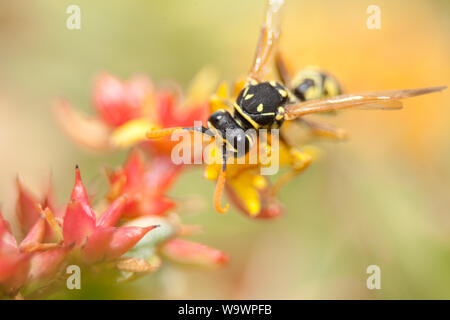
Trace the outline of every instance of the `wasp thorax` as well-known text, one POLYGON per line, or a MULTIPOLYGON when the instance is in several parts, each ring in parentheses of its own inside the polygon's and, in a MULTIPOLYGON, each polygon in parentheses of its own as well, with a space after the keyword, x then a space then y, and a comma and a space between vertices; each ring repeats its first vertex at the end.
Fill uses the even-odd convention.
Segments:
POLYGON ((238 118, 244 118, 241 120, 248 122, 252 127, 257 128, 277 126, 281 125, 283 118, 284 108, 288 100, 288 93, 286 88, 281 84, 274 81, 266 82, 251 84, 245 87, 240 93, 235 104, 235 108, 238 114, 238 118))

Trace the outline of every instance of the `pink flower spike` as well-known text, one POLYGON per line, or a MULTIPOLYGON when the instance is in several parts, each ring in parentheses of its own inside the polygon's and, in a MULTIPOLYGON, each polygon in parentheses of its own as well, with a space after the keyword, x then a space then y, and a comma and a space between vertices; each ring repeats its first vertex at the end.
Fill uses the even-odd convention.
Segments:
POLYGON ((27 233, 33 226, 40 217, 40 213, 36 206, 40 202, 39 199, 26 189, 25 189, 22 184, 17 176, 16 181, 18 192, 18 197, 16 207, 16 213, 21 226, 22 232, 27 233))
POLYGON ((82 251, 85 262, 90 263, 98 261, 104 260, 109 249, 110 244, 113 238, 116 228, 110 227, 97 227, 93 234, 88 238, 87 242, 82 251))
POLYGON ((87 193, 85 188, 82 182, 80 171, 78 165, 76 165, 75 172, 75 183, 72 192, 70 200, 74 201, 79 201, 89 206, 89 201, 87 193))
POLYGON ((2 255, 6 255, 12 253, 18 253, 18 247, 17 242, 15 238, 10 231, 9 223, 5 220, 4 220, 1 211, 0 213, 0 256, 2 255))
POLYGON ((137 227, 125 227, 117 228, 114 234, 108 250, 108 259, 114 259, 118 258, 122 255, 128 251, 146 234, 151 230, 158 226, 150 226, 145 228, 137 227))
POLYGON ((20 249, 24 251, 31 251, 37 246, 43 242, 46 230, 46 220, 43 218, 39 218, 39 219, 31 229, 25 238, 21 243, 20 245, 20 249))
POLYGON ((4 220, 0 211, 0 290, 8 295, 14 294, 24 283, 26 281, 29 265, 29 255, 19 251, 16 240, 10 231, 8 221, 4 220))
POLYGON ((56 273, 62 264, 64 260, 69 249, 64 247, 58 247, 45 251, 35 252, 32 256, 30 262, 30 269, 28 277, 28 281, 33 281, 38 280, 52 276, 56 273))
POLYGON ((199 243, 177 239, 170 239, 162 245, 161 252, 168 258, 180 263, 208 267, 219 266, 228 263, 229 259, 228 255, 219 250, 207 246, 199 243))
POLYGON ((121 217, 124 208, 126 203, 127 199, 126 195, 122 195, 113 202, 108 208, 100 217, 97 221, 97 227, 110 227, 115 226, 121 217))
POLYGON ((76 165, 75 176, 75 184, 72 191, 71 198, 71 202, 67 205, 66 212, 64 219, 63 227, 64 243, 67 245, 75 244, 77 246, 83 245, 86 240, 93 232, 96 226, 96 218, 95 214, 90 206, 86 190, 82 182, 79 168, 76 165))
POLYGON ((16 270, 18 265, 22 262, 25 257, 25 255, 15 254, 5 254, 1 255, 0 253, 0 287, 2 282, 6 282, 16 270))
POLYGON ((71 201, 67 206, 66 212, 63 225, 63 230, 64 242, 67 247, 73 244, 78 247, 83 245, 87 239, 93 232, 95 230, 96 220, 95 216, 90 207, 83 206, 80 202, 76 201, 71 201))
POLYGON ((0 292, 2 291, 8 295, 13 295, 22 287, 25 282, 27 278, 29 267, 29 255, 24 253, 16 253, 18 254, 0 255, 0 292))

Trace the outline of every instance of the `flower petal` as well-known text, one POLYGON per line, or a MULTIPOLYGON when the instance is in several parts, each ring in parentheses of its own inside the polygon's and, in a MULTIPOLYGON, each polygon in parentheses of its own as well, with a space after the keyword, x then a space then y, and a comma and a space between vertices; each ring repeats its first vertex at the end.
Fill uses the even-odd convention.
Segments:
POLYGON ((17 254, 0 255, 0 291, 2 291, 8 295, 12 295, 16 293, 23 285, 26 281, 28 275, 29 265, 29 255, 24 253, 17 254))
MULTIPOLYGON (((134 190, 140 186, 140 182, 144 171, 144 166, 145 166, 143 157, 141 153, 135 149, 130 152, 125 163, 121 168, 107 172, 107 176, 109 181, 110 187, 108 198, 109 200, 113 200, 125 193, 128 195, 132 195, 134 190)), ((132 199, 128 199, 129 201, 132 199)))
POLYGON ((153 91, 152 85, 149 79, 142 77, 136 78, 128 83, 108 74, 103 74, 98 77, 95 84, 93 103, 103 121, 109 125, 114 127, 119 126, 128 121, 134 118, 141 116, 145 97, 153 91))
POLYGON ((89 201, 86 190, 82 182, 81 175, 78 165, 77 165, 75 169, 75 183, 73 188, 72 191, 70 200, 73 201, 78 201, 82 203, 84 205, 89 205, 89 201))
POLYGON ((0 255, 8 254, 13 253, 18 253, 18 247, 17 242, 15 238, 12 234, 10 230, 9 223, 5 220, 4 219, 1 212, 0 213, 0 255))
POLYGON ((109 247, 108 253, 107 255, 108 259, 115 259, 119 257, 128 251, 148 232, 157 226, 151 226, 143 228, 139 227, 125 227, 117 228, 114 233, 112 240, 109 247))
POLYGON ((40 218, 31 229, 24 239, 21 243, 19 248, 23 251, 32 251, 32 249, 43 242, 46 230, 46 222, 45 218, 40 218))
POLYGON ((16 181, 18 192, 18 197, 16 205, 16 212, 21 228, 24 233, 27 233, 41 216, 37 206, 40 202, 39 199, 26 189, 22 185, 18 177, 17 177, 16 181))
POLYGON ((121 217, 123 212, 127 199, 126 195, 122 195, 121 197, 117 198, 99 218, 97 221, 97 226, 100 227, 110 227, 115 226, 121 217))
POLYGON ((186 104, 189 106, 200 104, 206 101, 211 95, 216 87, 219 78, 217 70, 210 67, 205 67, 199 71, 191 82, 188 91, 186 104))
POLYGON ((163 157, 162 156, 153 158, 143 176, 143 182, 146 190, 150 190, 155 194, 163 194, 169 189, 176 178, 182 169, 182 166, 174 164, 170 157, 163 157))
POLYGON ((228 179, 227 184, 227 191, 236 205, 251 216, 254 217, 260 213, 261 209, 261 201, 260 196, 258 191, 253 184, 255 174, 247 170, 240 174, 235 177, 228 179))
POLYGON ((151 272, 155 271, 159 269, 161 265, 161 260, 156 257, 148 261, 142 259, 126 257, 119 259, 116 263, 116 267, 121 271, 137 273, 151 272))
POLYGON ((151 195, 147 195, 143 196, 137 195, 134 201, 130 201, 127 205, 123 216, 127 218, 134 218, 142 216, 161 216, 165 214, 170 210, 176 207, 176 203, 171 199, 164 197, 159 197, 151 195))
POLYGON ((125 174, 126 178, 126 183, 130 186, 134 185, 139 183, 142 177, 143 173, 145 169, 145 162, 142 153, 134 149, 129 155, 124 166, 122 170, 119 170, 119 173, 125 174))
POLYGON ((34 281, 50 277, 57 273, 63 263, 69 249, 64 247, 60 247, 33 253, 30 263, 30 268, 28 280, 30 281, 34 281))
POLYGON ((145 118, 138 118, 126 122, 117 128, 112 132, 111 141, 112 146, 116 147, 123 148, 129 147, 139 142, 147 140, 146 133, 150 130, 154 130, 160 127, 152 123, 149 119, 145 118))
POLYGON ((208 267, 217 266, 225 264, 229 261, 229 256, 217 249, 215 249, 199 243, 177 239, 170 239, 161 246, 161 252, 168 258, 180 263, 208 267))
POLYGON ((10 278, 11 276, 15 271, 18 265, 21 261, 23 259, 24 255, 16 254, 3 254, 1 255, 0 256, 0 284, 10 278))
POLYGON ((200 121, 205 124, 209 114, 209 102, 206 100, 193 106, 177 107, 177 98, 171 91, 160 91, 157 96, 157 100, 156 111, 159 119, 158 123, 164 128, 170 127, 187 126, 193 126, 195 121, 200 121))
POLYGON ((162 215, 177 205, 174 201, 165 196, 165 193, 171 186, 180 173, 183 167, 178 165, 174 165, 170 158, 165 156, 155 156, 147 165, 144 161, 143 155, 137 151, 132 151, 122 169, 117 170, 108 176, 110 183, 110 200, 121 194, 127 194, 127 203, 123 213, 126 218, 135 217, 143 215, 162 215))
POLYGON ((0 211, 0 290, 9 295, 15 293, 23 284, 26 280, 29 263, 28 254, 22 253, 18 249, 16 240, 10 231, 8 221, 4 220, 0 211))
POLYGON ((252 218, 265 219, 269 219, 278 217, 283 213, 284 208, 280 201, 270 192, 270 186, 267 181, 263 183, 257 181, 261 179, 266 179, 262 176, 253 176, 252 179, 246 178, 244 173, 244 176, 230 181, 226 190, 231 202, 242 212, 252 218))
POLYGON ((88 239, 86 244, 83 248, 82 252, 83 254, 83 258, 86 262, 90 263, 103 260, 106 258, 109 251, 110 244, 113 238, 116 228, 112 227, 97 227, 96 229, 88 239))
POLYGON ((93 232, 95 230, 96 222, 95 216, 91 208, 81 204, 81 202, 75 200, 70 202, 67 206, 66 212, 64 220, 63 227, 64 244, 67 246, 74 245, 79 247, 83 245, 87 239, 93 232))
POLYGON ((59 125, 66 134, 79 145, 90 150, 97 151, 103 151, 110 148, 110 133, 111 129, 106 126, 102 121, 83 115, 71 107, 68 102, 62 99, 58 99, 55 103, 53 110, 54 115, 59 125))

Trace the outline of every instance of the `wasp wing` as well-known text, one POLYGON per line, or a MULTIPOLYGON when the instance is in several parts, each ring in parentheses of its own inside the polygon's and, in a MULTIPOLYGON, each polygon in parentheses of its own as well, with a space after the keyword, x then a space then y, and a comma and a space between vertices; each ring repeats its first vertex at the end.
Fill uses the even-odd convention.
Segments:
POLYGON ((374 92, 370 92, 357 94, 346 94, 328 98, 318 99, 290 105, 286 106, 285 120, 291 120, 308 114, 328 112, 351 108, 374 109, 394 110, 402 108, 402 104, 401 99, 417 96, 443 90, 447 88, 446 86, 439 86, 441 87, 436 87, 413 89, 374 92))
POLYGON ((284 4, 284 0, 268 0, 268 1, 264 23, 261 29, 259 38, 253 62, 248 76, 249 80, 253 80, 262 81, 262 72, 267 62, 279 36, 280 30, 280 24, 281 8, 284 4))
POLYGON ((277 51, 275 55, 275 68, 280 79, 284 84, 286 86, 289 88, 291 87, 292 73, 285 61, 284 57, 283 56, 280 51, 277 51))

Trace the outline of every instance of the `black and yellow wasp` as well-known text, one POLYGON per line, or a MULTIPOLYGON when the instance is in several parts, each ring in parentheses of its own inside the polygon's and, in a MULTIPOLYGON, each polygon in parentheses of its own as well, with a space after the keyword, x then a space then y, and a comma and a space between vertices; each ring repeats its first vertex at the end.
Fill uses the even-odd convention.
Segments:
MULTIPOLYGON (((234 103, 230 103, 232 111, 222 109, 211 114, 207 123, 207 127, 171 128, 151 131, 147 134, 148 138, 155 138, 169 135, 178 129, 196 131, 212 136, 222 143, 222 153, 223 161, 222 170, 217 182, 214 202, 216 209, 220 212, 225 212, 228 206, 223 209, 220 204, 221 194, 224 188, 226 173, 226 165, 228 156, 241 157, 248 153, 254 145, 255 137, 247 133, 248 129, 255 131, 262 129, 279 129, 285 121, 304 121, 308 126, 320 128, 320 124, 307 120, 303 117, 312 114, 329 112, 351 108, 392 109, 402 109, 401 99, 443 90, 447 87, 437 87, 352 94, 341 94, 341 87, 335 78, 325 72, 314 69, 306 69, 291 77, 280 54, 276 54, 275 65, 279 75, 280 81, 263 81, 263 72, 275 47, 279 34, 279 29, 275 20, 279 19, 282 0, 269 0, 264 23, 261 29, 254 59, 244 87, 234 103), (240 149, 236 147, 241 144, 246 147, 240 149)), ((286 176, 280 178, 284 183, 304 168, 306 163, 295 168, 286 176)), ((339 135, 339 131, 329 128, 321 128, 332 134, 339 135)), ((309 160, 300 157, 299 162, 306 162, 309 160)), ((287 143, 284 138, 281 133, 281 139, 287 143)))

